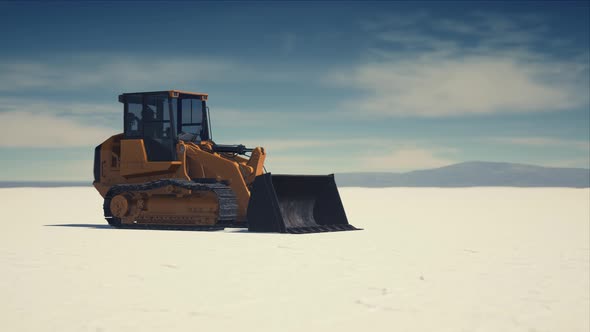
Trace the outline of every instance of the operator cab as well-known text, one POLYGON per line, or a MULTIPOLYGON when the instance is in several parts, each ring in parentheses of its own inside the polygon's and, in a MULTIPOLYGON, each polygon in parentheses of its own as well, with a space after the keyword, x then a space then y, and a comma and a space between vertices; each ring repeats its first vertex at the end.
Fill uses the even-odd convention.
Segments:
POLYGON ((174 90, 166 91, 129 93, 119 95, 119 102, 124 103, 124 139, 143 139, 147 155, 149 161, 171 161, 177 159, 175 146, 179 140, 197 142, 204 140, 210 140, 210 130, 206 102, 208 94, 194 93, 174 90))

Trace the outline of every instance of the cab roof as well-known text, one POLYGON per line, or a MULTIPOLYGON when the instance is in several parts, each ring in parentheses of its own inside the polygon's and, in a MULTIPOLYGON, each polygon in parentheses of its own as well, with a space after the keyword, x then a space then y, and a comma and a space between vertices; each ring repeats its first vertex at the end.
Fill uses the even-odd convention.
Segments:
POLYGON ((198 99, 207 100, 209 95, 205 93, 195 92, 191 92, 179 90, 164 90, 162 91, 140 92, 124 93, 119 96, 119 101, 124 103, 124 97, 131 95, 157 95, 168 94, 169 98, 196 96, 200 98, 198 99))

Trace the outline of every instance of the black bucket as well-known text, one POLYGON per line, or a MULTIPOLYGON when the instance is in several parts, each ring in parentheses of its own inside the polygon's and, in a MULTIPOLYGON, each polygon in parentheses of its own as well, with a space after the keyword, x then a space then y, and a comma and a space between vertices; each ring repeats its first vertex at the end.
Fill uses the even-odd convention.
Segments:
POLYGON ((267 173, 256 177, 252 186, 247 215, 249 231, 258 232, 307 233, 358 230, 353 226, 349 224, 341 201, 333 175, 273 175, 267 173))

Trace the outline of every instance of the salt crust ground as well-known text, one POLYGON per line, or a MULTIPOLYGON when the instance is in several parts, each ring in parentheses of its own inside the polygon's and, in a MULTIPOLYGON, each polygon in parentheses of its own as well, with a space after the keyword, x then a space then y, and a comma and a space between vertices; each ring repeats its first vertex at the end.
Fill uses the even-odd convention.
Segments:
POLYGON ((257 234, 235 231, 201 232, 117 230, 106 227, 101 216, 101 198, 92 188, 58 188, 30 189, 0 189, 0 209, 2 213, 2 230, 0 234, 0 331, 422 331, 589 331, 589 247, 590 193, 589 189, 542 189, 486 188, 454 189, 408 188, 373 189, 347 188, 340 189, 350 222, 365 231, 302 235, 257 234))

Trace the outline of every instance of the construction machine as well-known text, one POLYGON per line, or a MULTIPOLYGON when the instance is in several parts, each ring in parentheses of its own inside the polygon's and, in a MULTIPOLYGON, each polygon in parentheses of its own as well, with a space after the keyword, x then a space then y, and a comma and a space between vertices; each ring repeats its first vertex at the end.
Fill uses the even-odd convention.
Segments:
POLYGON ((305 233, 357 230, 348 222, 333 175, 273 175, 264 169, 266 153, 263 147, 248 148, 241 144, 235 145, 216 144, 212 138, 207 94, 174 90, 150 92, 126 93, 119 95, 119 100, 124 106, 123 133, 112 136, 95 148, 94 165, 94 186, 104 199, 103 209, 105 218, 112 227, 123 228, 219 230, 229 227, 242 227, 255 232, 305 233))

